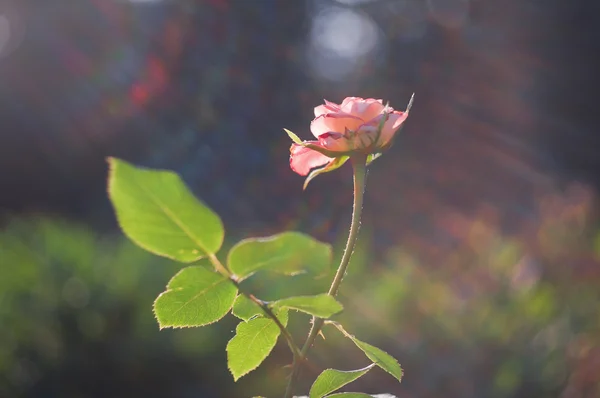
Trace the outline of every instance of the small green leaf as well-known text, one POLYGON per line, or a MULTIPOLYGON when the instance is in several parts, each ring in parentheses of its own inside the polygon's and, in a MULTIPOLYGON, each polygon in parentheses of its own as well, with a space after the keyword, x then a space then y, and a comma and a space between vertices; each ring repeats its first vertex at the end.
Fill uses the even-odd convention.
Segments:
POLYGON ((115 209, 118 221, 125 234, 139 246, 155 254, 186 263, 192 262, 218 251, 223 241, 224 233, 222 222, 219 217, 192 194, 177 174, 167 171, 138 168, 124 161, 114 158, 109 158, 110 172, 108 184, 109 196, 115 209))
POLYGON ((289 130, 284 128, 284 130, 293 142, 297 144, 302 145, 303 142, 302 141, 299 137, 289 130))
POLYGON ((349 156, 342 156, 336 158, 330 163, 326 166, 322 168, 311 171, 305 180, 303 187, 304 191, 312 179, 323 173, 331 172, 337 169, 343 165, 349 158, 349 156))
POLYGON ((260 270, 269 270, 289 275, 294 275, 307 272, 318 275, 325 273, 331 261, 331 246, 318 241, 307 235, 297 232, 286 232, 269 237, 244 239, 230 250, 227 261, 230 269, 241 281, 260 270))
POLYGON ((400 382, 403 374, 401 367, 396 359, 382 350, 378 348, 367 343, 361 341, 354 338, 353 340, 358 347, 365 353, 368 358, 376 363, 379 367, 387 372, 393 376, 400 382))
POLYGON ((258 315, 263 315, 262 309, 255 303, 244 295, 238 295, 233 305, 232 312, 235 316, 245 321, 247 321, 254 317, 258 315))
POLYGON ((311 387, 309 395, 310 398, 321 398, 330 393, 350 383, 367 373, 374 365, 374 363, 362 369, 347 371, 343 371, 332 369, 327 369, 319 375, 311 387))
POLYGON ((327 294, 319 294, 321 295, 309 296, 300 296, 287 298, 276 301, 270 304, 274 308, 289 308, 303 312, 322 318, 328 318, 335 314, 336 314, 343 310, 343 306, 334 297, 327 294))
POLYGON ((356 346, 364 352, 366 356, 378 366, 400 381, 403 375, 403 372, 397 360, 382 350, 369 344, 357 339, 356 337, 350 334, 337 322, 329 322, 332 324, 343 334, 354 342, 356 346))
POLYGON ((169 281, 166 291, 160 294, 154 303, 154 312, 161 328, 172 327, 190 327, 203 326, 217 321, 226 315, 233 305, 238 289, 226 278, 203 267, 194 266, 182 269, 169 281))
MULTIPOLYGON (((274 347, 280 334, 280 330, 274 321, 268 318, 262 317, 258 317, 249 320, 240 322, 237 327, 235 336, 229 342, 226 349, 229 369, 236 381, 241 377, 258 367, 270 353, 274 347)), ((287 310, 282 310, 275 314, 284 326, 287 325, 288 317, 287 310)))
POLYGON ((374 161, 379 158, 382 154, 382 152, 376 152, 378 153, 373 153, 368 155, 366 164, 367 166, 371 164, 374 161))
POLYGON ((370 394, 351 392, 347 392, 349 393, 338 393, 330 395, 329 395, 325 398, 372 398, 377 396, 369 395, 370 394))

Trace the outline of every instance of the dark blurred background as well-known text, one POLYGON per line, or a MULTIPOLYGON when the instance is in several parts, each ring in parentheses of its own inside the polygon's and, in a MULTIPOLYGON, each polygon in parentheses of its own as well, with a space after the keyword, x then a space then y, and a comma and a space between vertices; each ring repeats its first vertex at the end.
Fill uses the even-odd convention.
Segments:
MULTIPOLYGON (((150 255, 123 239, 106 196, 106 156, 118 156, 142 166, 177 170, 197 195, 220 214, 227 228, 227 246, 244 237, 297 229, 334 244, 339 258, 352 203, 350 167, 318 178, 303 193, 301 180, 288 167, 289 144, 284 126, 308 140, 312 109, 325 98, 338 103, 347 95, 382 98, 401 111, 415 91, 414 109, 394 147, 370 168, 361 240, 340 297, 348 310, 341 316, 349 331, 398 357, 406 373, 401 385, 376 369, 348 389, 393 394, 403 398, 516 397, 600 398, 600 239, 597 190, 600 186, 599 83, 600 3, 591 0, 41 0, 0 0, 0 397, 244 397, 281 394, 290 357, 283 343, 260 369, 234 384, 226 368, 224 348, 236 325, 232 318, 203 329, 159 331, 151 312, 151 303, 180 265, 150 255)), ((361 353, 331 332, 311 357, 316 368, 356 369, 367 364, 361 353)), ((324 290, 328 281, 299 278, 267 280, 253 287, 266 299, 324 290)), ((291 322, 296 339, 305 338, 309 318, 297 314, 291 322)), ((305 372, 304 393, 317 373, 305 372)))

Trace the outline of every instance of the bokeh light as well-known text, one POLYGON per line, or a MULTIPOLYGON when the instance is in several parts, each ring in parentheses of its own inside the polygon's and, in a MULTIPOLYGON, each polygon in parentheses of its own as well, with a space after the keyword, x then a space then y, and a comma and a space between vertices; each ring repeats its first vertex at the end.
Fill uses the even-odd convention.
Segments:
POLYGON ((316 75, 327 80, 344 81, 366 62, 376 58, 379 62, 383 62, 382 53, 383 42, 378 25, 366 14, 354 9, 335 6, 327 6, 325 7, 315 7, 316 11, 311 22, 310 34, 306 52, 307 61, 316 75))
POLYGON ((18 2, 10 0, 3 2, 0 6, 0 59, 8 56, 16 49, 20 46, 25 34, 25 23, 23 19, 22 10, 18 2))

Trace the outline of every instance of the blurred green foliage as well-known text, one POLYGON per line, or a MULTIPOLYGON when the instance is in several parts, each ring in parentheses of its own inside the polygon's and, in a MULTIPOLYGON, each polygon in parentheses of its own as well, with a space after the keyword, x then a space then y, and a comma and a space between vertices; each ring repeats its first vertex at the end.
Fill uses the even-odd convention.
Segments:
MULTIPOLYGON (((537 221, 509 234, 503 232, 498 218, 487 209, 469 216, 453 214, 444 223, 452 233, 453 243, 444 244, 421 241, 419 247, 409 239, 388 252, 382 262, 369 270, 351 275, 353 288, 345 288, 346 296, 340 299, 346 308, 342 321, 346 325, 358 321, 356 332, 368 341, 382 334, 389 337, 382 347, 393 347, 389 352, 399 359, 405 371, 403 386, 409 397, 437 396, 452 397, 531 397, 535 396, 600 397, 600 238, 592 212, 592 195, 575 187, 566 194, 541 198, 537 221)), ((339 356, 351 363, 353 354, 337 346, 322 356, 339 356)), ((369 386, 377 389, 378 379, 369 386)), ((367 385, 361 390, 370 391, 367 385)))
POLYGON ((174 384, 177 377, 167 372, 189 372, 189 367, 201 357, 215 355, 224 348, 212 343, 218 331, 210 328, 182 331, 178 333, 160 332, 151 310, 152 303, 171 277, 179 268, 178 264, 154 256, 133 245, 126 238, 100 236, 83 226, 50 219, 27 220, 13 219, 0 234, 0 396, 13 397, 22 396, 101 396, 149 393, 153 396, 167 396, 185 387, 174 384))
MULTIPOLYGON (((398 358, 406 375, 399 386, 380 369, 374 369, 366 376, 346 387, 346 391, 389 392, 401 397, 596 397, 600 387, 598 364, 600 360, 600 236, 591 217, 590 201, 554 198, 541 200, 537 221, 509 234, 503 232, 497 219, 486 212, 451 216, 452 243, 444 244, 419 241, 406 237, 374 262, 368 219, 339 297, 346 310, 337 317, 355 336, 370 342, 398 358)), ((225 347, 237 323, 229 314, 222 323, 203 328, 160 331, 151 310, 153 300, 180 266, 147 253, 128 242, 124 236, 103 236, 77 224, 47 219, 26 220, 14 218, 0 234, 0 396, 89 397, 119 396, 188 397, 242 397, 282 391, 291 357, 283 341, 252 378, 243 378, 235 384, 226 369, 225 347)), ((327 343, 314 350, 302 384, 303 392, 323 369, 343 363, 346 371, 369 364, 363 353, 331 328, 323 330, 327 343)), ((268 273, 246 281, 248 289, 267 301, 298 294, 317 294, 326 291, 331 275, 314 280, 305 274, 289 278, 268 273)), ((298 342, 305 337, 310 316, 291 311, 289 325, 298 342)), ((340 255, 342 238, 335 245, 335 257, 340 255)), ((226 241, 224 251, 232 245, 226 241)))

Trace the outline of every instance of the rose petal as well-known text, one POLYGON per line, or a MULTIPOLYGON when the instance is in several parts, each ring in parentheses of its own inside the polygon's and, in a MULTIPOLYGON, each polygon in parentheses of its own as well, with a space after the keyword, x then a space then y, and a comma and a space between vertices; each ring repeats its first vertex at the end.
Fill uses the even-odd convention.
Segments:
POLYGON ((311 131, 316 138, 326 133, 331 132, 343 133, 347 130, 356 130, 364 121, 358 117, 344 113, 328 113, 315 118, 311 123, 311 131))
POLYGON ((342 134, 334 132, 328 132, 319 136, 319 142, 321 146, 331 151, 338 152, 346 152, 350 150, 354 149, 352 142, 349 140, 342 134))
POLYGON ((364 99, 360 97, 346 97, 342 102, 340 106, 341 109, 346 112, 350 112, 352 108, 353 103, 360 101, 364 101, 364 99))
POLYGON ((315 117, 321 116, 321 115, 329 113, 337 113, 341 111, 340 107, 338 104, 325 100, 324 99, 325 104, 324 105, 320 105, 314 108, 314 111, 315 117))
MULTIPOLYGON (((291 152, 290 159, 290 166, 292 170, 300 175, 307 176, 311 169, 331 163, 330 162, 334 160, 316 151, 297 144, 292 144, 290 151, 291 152)), ((312 144, 319 145, 319 142, 315 141, 311 141, 312 144)))
POLYGON ((358 97, 347 97, 342 103, 341 107, 342 111, 353 115, 361 118, 366 121, 371 119, 379 114, 383 111, 385 107, 381 99, 377 99, 369 98, 365 99, 358 97))
POLYGON ((341 109, 339 104, 329 101, 325 99, 324 100, 325 104, 331 107, 335 108, 339 110, 341 109))
POLYGON ((383 146, 387 145, 393 138, 397 131, 408 116, 408 113, 396 111, 390 113, 388 119, 383 126, 378 145, 383 146))
POLYGON ((407 118, 408 116, 408 112, 394 111, 390 116, 391 121, 392 120, 396 120, 394 122, 394 128, 398 128, 407 118), (394 119, 394 116, 398 117, 394 119))
POLYGON ((373 102, 369 103, 356 104, 355 107, 362 107, 360 115, 353 110, 352 114, 359 116, 366 121, 370 120, 382 114, 385 109, 385 105, 378 101, 373 102))

